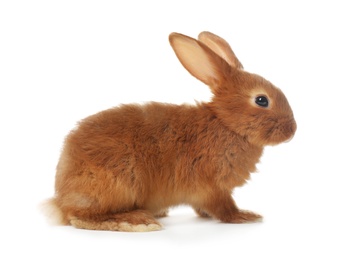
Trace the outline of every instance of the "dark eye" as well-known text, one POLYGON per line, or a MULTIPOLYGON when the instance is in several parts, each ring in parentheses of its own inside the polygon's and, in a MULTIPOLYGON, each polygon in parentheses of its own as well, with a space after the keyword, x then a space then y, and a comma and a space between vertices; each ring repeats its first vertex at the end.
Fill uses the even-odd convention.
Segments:
POLYGON ((259 106, 264 107, 268 107, 269 103, 268 98, 264 96, 259 96, 255 98, 255 103, 259 106))

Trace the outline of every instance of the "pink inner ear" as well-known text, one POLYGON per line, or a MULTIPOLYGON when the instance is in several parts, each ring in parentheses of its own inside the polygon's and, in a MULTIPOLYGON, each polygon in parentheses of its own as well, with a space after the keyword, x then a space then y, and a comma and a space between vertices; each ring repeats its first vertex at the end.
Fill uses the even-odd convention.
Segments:
POLYGON ((220 74, 220 58, 207 48, 202 46, 198 41, 192 38, 181 35, 175 35, 171 40, 171 44, 178 58, 184 67, 195 77, 209 86, 213 86, 216 82, 220 82, 222 78, 220 74))

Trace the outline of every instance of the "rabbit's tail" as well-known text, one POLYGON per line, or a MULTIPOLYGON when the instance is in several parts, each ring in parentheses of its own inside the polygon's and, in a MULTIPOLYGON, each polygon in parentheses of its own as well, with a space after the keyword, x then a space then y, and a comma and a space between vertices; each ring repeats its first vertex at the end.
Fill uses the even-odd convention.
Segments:
POLYGON ((41 203, 40 208, 41 210, 47 218, 49 223, 53 225, 66 225, 69 223, 64 215, 61 210, 56 203, 56 199, 52 198, 41 203))

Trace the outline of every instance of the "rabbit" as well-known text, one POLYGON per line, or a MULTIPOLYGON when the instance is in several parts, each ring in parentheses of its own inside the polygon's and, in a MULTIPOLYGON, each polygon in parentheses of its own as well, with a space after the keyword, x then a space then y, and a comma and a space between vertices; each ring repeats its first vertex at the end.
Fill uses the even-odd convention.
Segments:
POLYGON ((232 197, 233 189, 246 183, 251 173, 256 171, 256 166, 266 145, 274 145, 288 141, 294 136, 297 127, 292 110, 283 92, 261 76, 244 71, 242 65, 227 42, 218 36, 209 32, 201 32, 197 39, 177 33, 170 33, 169 38, 170 44, 183 67, 192 75, 209 87, 213 95, 209 102, 197 102, 193 105, 187 104, 180 105, 151 102, 143 105, 137 104, 124 104, 92 115, 82 120, 66 137, 57 167, 55 181, 55 195, 46 204, 59 224, 68 225, 83 229, 140 232, 160 230, 162 226, 157 218, 167 216, 169 208, 179 205, 190 205, 199 216, 213 218, 225 223, 243 223, 260 221, 262 217, 256 213, 239 209, 232 197))

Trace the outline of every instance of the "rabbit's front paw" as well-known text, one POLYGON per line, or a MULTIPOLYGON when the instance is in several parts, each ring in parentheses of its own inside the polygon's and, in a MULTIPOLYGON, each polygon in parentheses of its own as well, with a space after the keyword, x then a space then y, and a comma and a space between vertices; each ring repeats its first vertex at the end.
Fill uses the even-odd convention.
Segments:
POLYGON ((240 210, 234 213, 233 213, 226 218, 224 222, 231 223, 244 223, 257 222, 261 222, 262 220, 262 216, 258 214, 248 211, 244 210, 240 210))

